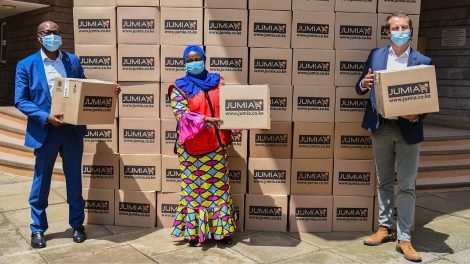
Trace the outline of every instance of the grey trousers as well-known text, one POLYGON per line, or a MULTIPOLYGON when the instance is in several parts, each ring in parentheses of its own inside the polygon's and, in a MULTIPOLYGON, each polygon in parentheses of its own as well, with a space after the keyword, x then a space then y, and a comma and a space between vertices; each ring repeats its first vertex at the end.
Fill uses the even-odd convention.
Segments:
POLYGON ((419 160, 420 144, 410 145, 406 143, 401 134, 398 126, 394 125, 382 124, 378 130, 372 133, 372 144, 377 170, 377 181, 379 209, 379 225, 384 227, 393 228, 393 208, 395 203, 397 210, 397 235, 399 240, 406 241, 411 241, 411 235, 410 231, 414 221, 416 197, 415 192, 416 179, 419 165, 419 160), (394 193, 395 163, 396 163, 398 188, 397 201, 393 201, 395 197, 394 193))

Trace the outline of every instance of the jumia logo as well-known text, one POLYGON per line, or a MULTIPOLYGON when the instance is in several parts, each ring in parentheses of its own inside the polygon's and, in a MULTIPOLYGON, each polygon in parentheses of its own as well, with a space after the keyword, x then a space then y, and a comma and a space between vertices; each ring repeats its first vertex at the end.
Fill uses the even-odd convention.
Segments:
POLYGON ((326 97, 303 97, 299 96, 297 100, 297 106, 300 107, 330 107, 330 98, 326 97))
POLYGON ((329 135, 299 135, 299 144, 304 145, 327 145, 331 144, 331 136, 329 135))
POLYGON ((175 214, 177 212, 178 204, 162 204, 161 206, 161 210, 162 214, 175 214))
POLYGON ((119 203, 119 211, 123 212, 136 213, 143 213, 147 214, 150 213, 150 204, 140 203, 120 202, 119 203))
POLYGON ((295 217, 310 218, 319 218, 319 217, 323 218, 327 217, 327 212, 328 212, 327 208, 303 208, 299 207, 295 209, 295 217))
POLYGON ((429 82, 420 82, 418 83, 413 83, 397 85, 393 86, 389 86, 388 89, 389 98, 394 98, 410 96, 417 95, 430 94, 431 92, 429 82))
POLYGON ((109 210, 109 201, 93 200, 84 200, 85 204, 85 209, 94 210, 109 210))
POLYGON ((93 138, 108 139, 112 138, 112 130, 110 129, 88 129, 87 134, 85 137, 86 138, 93 138))
POLYGON ((254 170, 254 179, 263 180, 286 180, 286 176, 287 172, 284 170, 254 170))
POLYGON ((124 129, 124 132, 123 137, 126 139, 155 139, 155 130, 148 130, 130 129, 124 129))
POLYGON ((256 134, 255 137, 255 143, 275 144, 287 144, 288 142, 288 135, 286 134, 256 134))
POLYGON ((114 167, 112 166, 91 165, 83 165, 82 172, 83 174, 94 175, 106 175, 110 176, 114 175, 114 167))
POLYGON ((260 99, 240 99, 236 100, 226 100, 225 103, 225 111, 229 112, 238 111, 263 111, 264 109, 264 100, 260 99))
POLYGON ((368 208, 337 208, 336 213, 336 217, 351 218, 364 218, 368 217, 368 208))
POLYGON ((372 142, 370 136, 363 136, 347 135, 343 135, 345 136, 341 136, 341 144, 346 145, 354 145, 371 146, 372 144, 372 142))
POLYGON ((210 59, 210 67, 215 67, 234 68, 242 68, 242 64, 243 60, 242 58, 229 58, 217 57, 213 57, 211 58, 210 59))
POLYGON ((328 62, 308 61, 298 61, 298 71, 302 71, 319 72, 329 72, 330 70, 330 63, 328 62))
POLYGON ((262 206, 250 206, 249 209, 249 215, 258 216, 275 216, 277 217, 282 216, 282 207, 278 207, 262 206))
POLYGON ((287 60, 283 60, 265 59, 255 59, 254 62, 254 67, 255 69, 274 70, 286 70, 287 68, 287 60))
POLYGON ((165 131, 165 140, 170 141, 172 141, 177 140, 178 136, 177 137, 177 132, 175 131, 165 131))
POLYGON ((271 104, 271 108, 276 107, 287 107, 287 97, 271 97, 270 100, 271 104))
POLYGON ((297 26, 297 33, 302 34, 320 34, 325 35, 329 34, 329 25, 327 24, 314 24, 302 23, 298 23, 297 26))
POLYGON ((92 96, 85 96, 84 98, 84 102, 83 107, 100 108, 111 108, 113 99, 112 97, 108 97, 92 96))
POLYGON ((122 28, 125 29, 154 29, 155 27, 155 20, 153 19, 123 19, 122 22, 122 28))
POLYGON ((111 20, 109 19, 78 19, 78 28, 81 29, 110 29, 111 25, 111 20))
POLYGON ((339 174, 339 181, 352 182, 370 182, 371 178, 371 174, 368 172, 344 172, 340 171, 339 174))
POLYGON ((286 34, 287 30, 287 26, 286 24, 274 23, 259 23, 255 22, 254 25, 254 32, 257 33, 269 33, 286 34))
POLYGON ((361 73, 363 72, 365 66, 365 62, 361 62, 345 61, 340 61, 340 71, 347 71, 361 73))
POLYGON ((166 169, 165 174, 167 179, 179 179, 181 174, 181 170, 177 169, 166 169))
POLYGON ((185 67, 185 63, 183 58, 179 57, 166 57, 165 60, 165 67, 170 68, 183 68, 185 67))
POLYGON ((165 30, 197 30, 198 26, 197 20, 165 20, 164 26, 165 28, 165 30))
POLYGON ((349 36, 362 36, 371 37, 372 35, 372 27, 370 26, 365 26, 345 25, 340 25, 340 35, 349 36))
POLYGON ((123 57, 122 60, 122 66, 125 67, 153 67, 155 63, 155 61, 154 57, 123 57))
POLYGON ((368 99, 349 98, 341 98, 340 101, 340 108, 360 109, 366 108, 368 101, 368 99))
POLYGON ((299 181, 318 182, 322 182, 329 181, 329 172, 325 172, 305 171, 298 171, 297 174, 297 180, 299 181))
POLYGON ((241 171, 239 170, 229 170, 228 175, 230 180, 235 181, 240 181, 241 179, 241 171))
POLYGON ((242 22, 240 21, 229 21, 213 20, 209 20, 209 30, 216 31, 230 31, 241 32, 242 30, 242 22))
POLYGON ((125 165, 124 168, 124 175, 136 175, 143 176, 148 175, 152 176, 156 175, 156 170, 155 166, 139 166, 125 165))
POLYGON ((82 66, 111 66, 111 61, 112 63, 111 56, 80 56, 80 62, 82 66))
POLYGON ((143 104, 150 105, 154 104, 154 95, 152 94, 122 94, 122 103, 125 104, 143 104))

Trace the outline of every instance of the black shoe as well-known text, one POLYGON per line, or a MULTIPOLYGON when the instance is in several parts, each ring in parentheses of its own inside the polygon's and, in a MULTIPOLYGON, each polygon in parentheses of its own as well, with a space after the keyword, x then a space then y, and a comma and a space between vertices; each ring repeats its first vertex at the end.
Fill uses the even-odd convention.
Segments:
POLYGON ((86 239, 85 229, 82 225, 81 227, 73 229, 73 242, 77 243, 81 243, 85 241, 86 239))
POLYGON ((31 237, 31 245, 32 247, 37 249, 38 248, 45 248, 46 246, 46 240, 43 232, 32 232, 31 237))
POLYGON ((231 237, 227 236, 228 237, 225 237, 221 240, 219 241, 223 244, 228 245, 232 245, 233 243, 233 241, 231 237))

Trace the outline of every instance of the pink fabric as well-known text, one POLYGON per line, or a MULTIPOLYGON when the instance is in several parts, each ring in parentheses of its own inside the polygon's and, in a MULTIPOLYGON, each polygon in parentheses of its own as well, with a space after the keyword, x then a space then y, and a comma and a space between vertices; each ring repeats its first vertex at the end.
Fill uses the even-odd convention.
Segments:
POLYGON ((205 124, 204 119, 204 115, 192 112, 188 112, 178 121, 179 129, 179 135, 178 142, 182 143, 186 141, 187 139, 191 139, 203 129, 205 124))

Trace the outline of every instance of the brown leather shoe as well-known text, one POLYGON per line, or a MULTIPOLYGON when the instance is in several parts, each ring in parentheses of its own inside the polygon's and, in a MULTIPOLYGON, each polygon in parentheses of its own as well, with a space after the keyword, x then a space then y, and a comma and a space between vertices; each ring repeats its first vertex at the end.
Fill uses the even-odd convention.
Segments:
POLYGON ((397 240, 396 239, 396 234, 393 230, 386 227, 380 226, 376 233, 375 233, 363 241, 364 245, 373 246, 381 245, 382 244, 388 242, 397 240))
POLYGON ((396 246, 396 250, 401 253, 403 254, 405 259, 414 262, 422 262, 422 258, 420 254, 414 249, 409 241, 397 241, 396 246))

